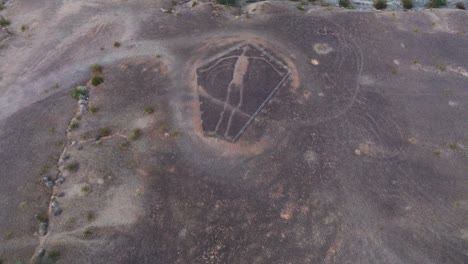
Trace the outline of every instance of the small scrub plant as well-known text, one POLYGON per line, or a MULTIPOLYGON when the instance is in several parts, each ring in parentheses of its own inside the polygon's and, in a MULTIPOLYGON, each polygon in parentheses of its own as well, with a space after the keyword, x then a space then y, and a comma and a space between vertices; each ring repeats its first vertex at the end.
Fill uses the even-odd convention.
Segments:
POLYGON ((438 66, 437 64, 437 69, 441 71, 446 71, 447 70, 447 66, 443 64, 439 64, 438 66))
POLYGON ((51 87, 55 89, 61 88, 59 87, 61 86, 57 83, 56 83, 51 87))
POLYGON ((0 11, 4 10, 5 8, 4 4, 2 3, 0 3, 0 11))
POLYGON ((446 6, 447 4, 447 0, 432 0, 426 4, 427 7, 432 8, 440 8, 438 7, 446 6))
POLYGON ((454 207, 456 208, 460 208, 461 204, 460 201, 455 201, 453 204, 454 207))
POLYGON ((449 145, 448 143, 448 147, 453 150, 459 149, 458 148, 458 144, 454 143, 450 143, 449 145))
POLYGON ((414 5, 414 4, 413 0, 401 0, 402 5, 404 9, 409 10, 407 9, 412 9, 414 5))
POLYGON ((35 215, 36 220, 39 220, 37 221, 42 222, 47 223, 49 219, 48 216, 47 212, 43 211, 35 215))
POLYGON ((129 145, 130 147, 130 142, 128 141, 126 141, 124 142, 119 145, 120 149, 124 150, 128 149, 129 145))
POLYGON ((176 138, 180 137, 181 135, 182 134, 180 130, 176 129, 177 130, 172 131, 170 134, 171 137, 176 138))
POLYGON ((100 128, 99 131, 99 136, 104 137, 108 136, 112 133, 111 132, 109 128, 100 128))
POLYGON ((88 228, 84 230, 83 233, 83 237, 85 238, 89 238, 93 233, 91 229, 88 228))
POLYGON ((150 106, 145 106, 144 108, 144 112, 148 114, 154 113, 154 108, 150 106))
POLYGON ((113 45, 114 47, 119 48, 121 46, 120 42, 116 41, 114 41, 113 45))
POLYGON ((1 19, 0 17, 0 26, 5 27, 10 25, 11 24, 10 20, 7 19, 2 17, 1 19))
POLYGON ((47 166, 43 166, 39 171, 39 175, 43 175, 49 172, 49 167, 47 166))
POLYGON ((10 231, 6 233, 4 237, 6 239, 4 240, 9 240, 13 238, 14 236, 13 232, 10 231))
POLYGON ((236 0, 216 0, 217 3, 223 5, 230 6, 234 6, 236 4, 236 0))
POLYGON ((26 29, 27 31, 27 26, 25 25, 21 25, 20 29, 23 33, 26 29))
POLYGON ((305 11, 305 9, 302 4, 298 4, 296 7, 297 9, 301 11, 305 11))
POLYGON ((70 124, 70 129, 73 130, 78 128, 79 127, 79 123, 75 121, 70 124))
POLYGON ((391 73, 394 75, 396 75, 398 73, 396 69, 392 69, 391 73))
POLYGON ((465 7, 465 6, 464 2, 458 2, 455 4, 456 8, 463 10, 467 9, 465 7))
POLYGON ((79 163, 77 162, 72 162, 65 165, 64 169, 70 172, 76 172, 79 168, 79 163))
POLYGON ((101 65, 97 64, 94 64, 90 66, 90 69, 93 74, 101 74, 103 70, 103 67, 101 65))
POLYGON ((88 222, 92 222, 94 219, 94 213, 92 211, 88 211, 86 215, 86 217, 88 222))
POLYGON ((92 76, 91 82, 93 86, 97 86, 103 83, 104 83, 104 79, 100 76, 94 76, 93 78, 92 76))
POLYGON ((192 7, 194 7, 198 5, 198 2, 197 1, 193 1, 192 3, 192 7))
POLYGON ((339 6, 347 8, 350 7, 351 3, 350 0, 339 0, 339 6))
POLYGON ((99 108, 97 106, 93 105, 91 105, 89 109, 92 114, 93 112, 93 114, 99 111, 99 108))
POLYGON ((130 134, 129 138, 132 140, 136 140, 141 136, 141 132, 140 129, 133 129, 130 134))
POLYGON ((373 4, 374 7, 379 10, 382 10, 387 8, 387 0, 375 0, 373 4))
POLYGON ((176 0, 172 0, 171 2, 173 6, 177 5, 178 4, 176 0))
POLYGON ((435 150, 434 153, 435 156, 440 156, 441 155, 441 151, 439 150, 435 150))
POLYGON ((53 250, 49 250, 47 254, 47 257, 53 261, 57 261, 59 258, 61 254, 59 250, 55 249, 51 249, 53 250))
POLYGON ((87 193, 91 190, 90 189, 89 185, 85 185, 81 187, 81 192, 83 193, 87 193))

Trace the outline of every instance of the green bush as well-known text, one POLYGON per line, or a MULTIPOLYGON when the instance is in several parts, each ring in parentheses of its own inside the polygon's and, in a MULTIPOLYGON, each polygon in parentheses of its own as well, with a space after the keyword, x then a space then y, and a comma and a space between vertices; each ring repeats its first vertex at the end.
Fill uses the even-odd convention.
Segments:
POLYGON ((4 4, 2 3, 0 3, 0 11, 4 10, 5 8, 4 4))
POLYGON ((148 114, 150 114, 154 112, 154 108, 150 106, 145 106, 144 108, 144 112, 148 114))
POLYGON ((121 46, 120 42, 116 41, 114 41, 113 46, 117 48, 121 46))
POLYGON ((10 20, 9 20, 5 18, 0 18, 0 26, 4 27, 9 25, 11 24, 10 20))
POLYGON ((96 105, 95 107, 95 105, 91 105, 89 109, 91 113, 95 113, 100 110, 99 109, 96 105))
POLYGON ((402 5, 404 9, 412 9, 414 5, 414 4, 413 0, 401 0, 402 5))
POLYGON ((132 140, 136 140, 140 137, 141 133, 142 132, 138 129, 133 129, 130 134, 129 138, 132 140))
POLYGON ((437 8, 442 6, 446 6, 447 4, 447 0, 432 0, 426 4, 428 6, 426 7, 433 8, 437 8))
POLYGON ((100 128, 99 131, 99 136, 104 137, 109 136, 111 133, 109 128, 100 128))
POLYGON ((351 4, 350 0, 339 0, 339 6, 344 7, 346 8, 350 6, 351 4))
POLYGON ((78 162, 72 162, 70 163, 66 165, 65 165, 64 169, 71 172, 75 172, 79 169, 79 165, 78 162))
POLYGON ((53 249, 48 251, 47 256, 48 258, 54 261, 57 261, 61 254, 59 250, 55 249, 53 249))
POLYGON ((233 6, 236 4, 236 0, 216 0, 217 3, 222 5, 233 6))
POLYGON ((93 86, 97 86, 103 83, 104 81, 104 79, 102 77, 98 76, 94 76, 93 78, 92 76, 91 82, 93 86))
POLYGON ((373 4, 375 8, 379 10, 386 9, 387 7, 387 0, 375 0, 373 4))
POLYGON ((100 65, 98 64, 94 64, 90 66, 90 69, 93 74, 98 74, 102 73, 103 69, 104 68, 100 65))

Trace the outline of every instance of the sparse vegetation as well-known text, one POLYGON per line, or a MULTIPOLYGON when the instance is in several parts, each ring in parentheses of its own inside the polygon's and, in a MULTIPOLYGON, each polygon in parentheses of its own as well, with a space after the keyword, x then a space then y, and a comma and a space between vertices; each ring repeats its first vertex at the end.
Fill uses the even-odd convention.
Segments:
POLYGON ((86 217, 87 217, 87 221, 90 222, 92 222, 94 219, 94 213, 92 211, 88 211, 86 217))
POLYGON ((432 8, 440 8, 438 7, 446 6, 447 4, 447 0, 432 0, 426 4, 427 7, 432 8))
POLYGON ((130 144, 130 142, 128 141, 126 141, 124 142, 119 145, 120 149, 124 150, 128 149, 128 148, 130 144))
POLYGON ((48 251, 47 256, 47 257, 53 261, 57 261, 59 258, 61 254, 59 250, 55 249, 52 249, 48 251))
POLYGON ((93 114, 99 111, 99 108, 97 106, 93 105, 91 105, 89 109, 92 114, 93 112, 93 114))
POLYGON ((145 106, 144 108, 144 112, 148 114, 150 114, 154 112, 154 108, 150 106, 145 106))
POLYGON ((132 140, 136 140, 140 137, 141 133, 140 129, 133 129, 130 134, 129 137, 132 140))
POLYGON ((97 86, 103 83, 104 83, 104 79, 100 76, 93 76, 91 80, 91 82, 93 86, 97 86))
POLYGON ((25 25, 21 25, 20 29, 23 33, 26 29, 27 31, 27 26, 25 25))
POLYGON ((233 6, 236 4, 236 0, 216 0, 217 3, 222 5, 233 6))
POLYGON ((172 0, 171 2, 173 6, 176 6, 178 4, 176 0, 172 0))
POLYGON ((47 212, 43 211, 35 215, 36 220, 39 220, 37 221, 42 222, 47 223, 49 219, 48 216, 47 212))
POLYGON ((172 131, 170 134, 171 137, 176 138, 180 137, 181 135, 182 134, 180 130, 176 129, 177 130, 172 131))
POLYGON ((97 64, 94 64, 90 66, 90 69, 93 74, 101 74, 103 70, 103 67, 101 65, 97 64))
POLYGON ((81 188, 81 192, 83 193, 87 193, 91 190, 90 189, 89 185, 83 185, 81 188))
POLYGON ((305 9, 302 4, 298 4, 296 7, 297 9, 301 11, 305 11, 305 9))
POLYGON ((396 75, 398 73, 396 69, 392 69, 391 73, 394 75, 396 75))
POLYGON ((39 171, 39 175, 43 175, 47 173, 48 171, 49 173, 49 167, 47 166, 43 166, 39 171))
POLYGON ((441 155, 441 151, 439 150, 435 150, 434 153, 435 156, 440 156, 441 155))
POLYGON ((9 240, 13 238, 14 236, 13 232, 9 231, 5 234, 5 237, 4 235, 5 240, 9 240))
POLYGON ((374 7, 379 10, 382 10, 387 8, 387 0, 375 0, 373 4, 374 7))
POLYGON ((61 86, 57 83, 55 83, 52 87, 52 88, 57 89, 61 86))
POLYGON ((413 64, 419 64, 419 61, 416 59, 414 59, 413 62, 413 64))
POLYGON ((465 10, 465 6, 464 2, 458 2, 455 4, 456 8, 463 10, 465 10))
POLYGON ((1 19, 0 17, 0 26, 4 27, 9 25, 11 24, 10 20, 7 19, 2 17, 1 19))
POLYGON ((0 3, 0 11, 4 10, 5 8, 4 4, 2 3, 0 3))
POLYGON ((401 0, 401 3, 404 9, 412 9, 414 5, 414 4, 413 0, 401 0))
POLYGON ((193 1, 192 3, 192 7, 194 7, 198 5, 198 2, 197 1, 193 1))
POLYGON ((446 71, 447 70, 447 66, 443 64, 440 64, 436 66, 437 69, 441 71, 446 71))
POLYGON ((113 45, 114 47, 119 48, 121 46, 120 42, 116 41, 114 41, 113 45))
POLYGON ((79 123, 75 121, 73 121, 70 125, 70 129, 73 130, 78 128, 79 127, 79 123))
POLYGON ((339 6, 343 7, 348 8, 351 4, 350 0, 339 0, 339 6))
POLYGON ((453 204, 453 205, 455 208, 459 208, 461 205, 460 201, 455 201, 453 204))
POLYGON ((449 142, 448 147, 453 150, 457 150, 459 146, 458 145, 457 143, 450 143, 449 142))
POLYGON ((76 172, 79 168, 79 163, 77 162, 72 162, 70 163, 66 165, 65 165, 64 169, 70 172, 76 172))
POLYGON ((93 233, 91 229, 87 228, 83 231, 83 237, 85 238, 89 238, 93 233))
POLYGON ((109 128, 100 128, 99 131, 99 136, 104 137, 108 136, 112 133, 111 132, 109 128))

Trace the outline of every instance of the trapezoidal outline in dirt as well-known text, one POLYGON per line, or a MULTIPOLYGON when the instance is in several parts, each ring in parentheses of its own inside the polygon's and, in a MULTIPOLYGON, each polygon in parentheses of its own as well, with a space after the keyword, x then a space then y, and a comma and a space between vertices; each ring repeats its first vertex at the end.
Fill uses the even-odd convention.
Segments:
POLYGON ((203 62, 196 70, 200 117, 204 136, 216 137, 229 142, 235 143, 242 135, 276 93, 287 81, 291 74, 288 66, 266 50, 251 42, 245 41, 234 46, 218 54, 203 62))

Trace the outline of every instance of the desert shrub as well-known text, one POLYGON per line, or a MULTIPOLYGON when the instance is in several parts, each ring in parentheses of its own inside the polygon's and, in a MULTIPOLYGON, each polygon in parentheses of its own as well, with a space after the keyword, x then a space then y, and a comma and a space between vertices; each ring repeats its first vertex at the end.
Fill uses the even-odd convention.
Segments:
POLYGON ((79 123, 74 121, 74 123, 73 121, 70 125, 70 129, 73 130, 78 128, 79 127, 79 123))
POLYGON ((432 0, 426 4, 427 6, 428 7, 433 8, 437 8, 442 6, 446 6, 447 4, 447 0, 432 0))
POLYGON ((387 7, 387 0, 375 0, 373 4, 375 8, 379 10, 386 9, 387 7))
POLYGON ((0 11, 4 10, 5 8, 4 4, 2 3, 0 3, 0 11))
POLYGON ((21 25, 20 29, 23 33, 27 28, 27 26, 25 25, 21 25))
POLYGON ((145 106, 144 108, 144 112, 148 114, 150 114, 154 112, 154 108, 150 106, 145 106))
POLYGON ((120 42, 116 41, 114 41, 113 46, 117 48, 121 46, 120 42))
POLYGON ((100 110, 99 109, 96 105, 95 107, 95 105, 91 105, 89 109, 91 113, 95 113, 100 110))
POLYGON ((48 258, 54 261, 57 261, 61 254, 59 250, 55 249, 53 249, 48 251, 47 256, 48 258))
POLYGON ((413 0, 401 0, 402 5, 404 9, 412 9, 414 5, 414 4, 413 0))
POLYGON ((7 19, 2 17, 1 19, 0 17, 0 26, 4 27, 9 25, 11 24, 10 20, 7 19))
POLYGON ((350 6, 351 4, 350 0, 339 0, 339 6, 344 7, 346 8, 350 6))
POLYGON ((136 140, 140 137, 141 133, 142 132, 138 129, 133 129, 130 134, 130 136, 129 136, 131 140, 136 140))
POLYGON ((88 193, 90 191, 90 187, 87 185, 85 185, 81 187, 81 192, 86 193, 88 193))
POLYGON ((109 128, 100 128, 99 131, 99 136, 104 137, 109 136, 111 133, 109 128))
POLYGON ((91 72, 95 74, 99 74, 102 73, 103 69, 104 68, 100 65, 98 64, 94 64, 90 66, 90 68, 91 72))
POLYGON ((217 3, 222 5, 233 6, 236 4, 236 0, 216 0, 217 3))
POLYGON ((94 76, 93 78, 92 76, 91 82, 93 86, 97 86, 103 83, 104 81, 104 79, 102 77, 98 76, 94 76))
POLYGON ((78 162, 72 162, 70 163, 66 165, 65 165, 64 169, 68 171, 73 172, 77 171, 79 169, 79 165, 78 162))
POLYGON ((465 4, 462 2, 457 2, 455 6, 456 6, 456 8, 463 10, 465 10, 465 4))
POLYGON ((93 233, 91 229, 88 228, 84 230, 83 233, 83 237, 86 238, 90 237, 93 233))

